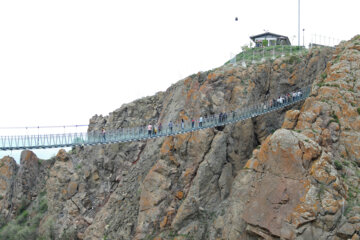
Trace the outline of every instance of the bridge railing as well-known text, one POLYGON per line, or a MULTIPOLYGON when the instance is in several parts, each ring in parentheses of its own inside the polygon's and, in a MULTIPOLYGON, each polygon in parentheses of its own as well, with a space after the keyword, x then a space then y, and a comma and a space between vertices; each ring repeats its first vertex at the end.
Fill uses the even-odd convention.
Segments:
POLYGON ((65 147, 80 145, 90 145, 111 143, 120 142, 136 141, 165 136, 175 135, 188 132, 196 131, 205 128, 220 126, 244 120, 271 112, 295 103, 308 97, 311 90, 311 86, 301 89, 301 94, 292 96, 285 96, 276 100, 272 99, 262 103, 258 103, 234 111, 221 114, 203 116, 201 121, 197 118, 194 122, 185 120, 183 125, 179 122, 175 122, 172 127, 163 125, 162 129, 157 128, 157 132, 153 131, 149 133, 146 127, 142 126, 131 128, 119 129, 108 131, 104 134, 100 132, 53 134, 14 136, 0 136, 0 150, 8 150, 27 149, 42 148, 65 147))

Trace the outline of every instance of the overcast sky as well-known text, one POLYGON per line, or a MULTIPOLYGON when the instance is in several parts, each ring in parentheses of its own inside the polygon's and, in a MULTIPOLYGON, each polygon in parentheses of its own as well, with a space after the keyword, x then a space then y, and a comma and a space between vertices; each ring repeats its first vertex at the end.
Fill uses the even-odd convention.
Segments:
MULTIPOLYGON (((255 1, 225 0, 221 1, 203 0, 162 1, 156 0, 113 1, 73 0, 54 1, 50 0, 1 0, 0 5, 0 77, 1 85, 0 100, 1 108, 0 127, 84 124, 95 114, 105 115, 118 108, 124 103, 165 90, 173 83, 193 73, 204 71, 220 66, 230 58, 231 53, 238 53, 243 45, 250 43, 249 36, 261 33, 265 30, 287 36, 297 45, 298 0, 259 0, 255 1)), ((301 29, 305 28, 305 43, 311 40, 315 34, 333 38, 347 40, 359 33, 359 0, 301 0, 301 29)))

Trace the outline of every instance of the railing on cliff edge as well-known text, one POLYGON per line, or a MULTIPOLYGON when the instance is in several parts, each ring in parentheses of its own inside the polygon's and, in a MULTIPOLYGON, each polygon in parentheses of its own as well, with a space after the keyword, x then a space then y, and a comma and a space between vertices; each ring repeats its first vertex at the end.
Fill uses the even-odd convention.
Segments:
MULTIPOLYGON (((252 64, 261 63, 267 60, 273 60, 284 57, 290 57, 289 62, 295 61, 299 61, 297 57, 306 55, 312 49, 317 48, 315 49, 324 48, 335 48, 336 45, 331 45, 321 41, 316 41, 316 37, 314 41, 310 42, 308 49, 303 46, 279 45, 275 46, 263 47, 259 47, 249 48, 235 55, 231 54, 232 56, 230 60, 224 65, 230 64, 234 65, 241 64, 245 67, 252 64)), ((341 40, 336 40, 339 42, 341 40)))
POLYGON ((140 127, 123 130, 107 131, 105 135, 99 132, 81 133, 48 134, 40 135, 10 136, 0 136, 0 150, 40 149, 79 146, 117 143, 139 141, 167 136, 172 136, 197 131, 204 129, 222 126, 234 123, 258 116, 266 114, 296 103, 305 99, 309 96, 311 90, 311 86, 301 89, 302 95, 285 99, 283 103, 280 103, 276 101, 269 100, 263 103, 257 104, 255 106, 242 108, 222 115, 222 117, 218 115, 212 115, 208 117, 203 117, 203 122, 201 123, 198 121, 193 124, 188 121, 184 122, 183 128, 180 124, 174 124, 172 130, 168 126, 155 134, 149 134, 145 127, 140 127))
POLYGON ((172 136, 197 131, 204 129, 222 126, 266 114, 296 103, 305 99, 309 96, 311 89, 312 88, 309 86, 301 89, 302 95, 285 99, 283 103, 280 103, 272 100, 249 107, 242 108, 222 115, 222 117, 218 115, 212 115, 208 117, 203 117, 203 122, 201 123, 198 121, 193 124, 189 121, 184 122, 184 125, 178 124, 174 124, 172 129, 169 127, 164 128, 156 134, 149 134, 145 127, 139 127, 123 130, 108 131, 104 134, 98 132, 82 133, 49 134, 39 135, 11 136, 0 136, 0 150, 40 149, 45 148, 53 148, 79 146, 105 144, 139 141, 167 136, 172 136))

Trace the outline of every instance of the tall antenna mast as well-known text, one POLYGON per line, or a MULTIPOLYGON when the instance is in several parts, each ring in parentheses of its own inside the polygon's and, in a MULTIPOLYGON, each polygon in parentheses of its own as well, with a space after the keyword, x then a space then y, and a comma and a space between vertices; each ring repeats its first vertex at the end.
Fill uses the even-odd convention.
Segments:
POLYGON ((300 46, 300 0, 298 0, 298 46, 300 46))

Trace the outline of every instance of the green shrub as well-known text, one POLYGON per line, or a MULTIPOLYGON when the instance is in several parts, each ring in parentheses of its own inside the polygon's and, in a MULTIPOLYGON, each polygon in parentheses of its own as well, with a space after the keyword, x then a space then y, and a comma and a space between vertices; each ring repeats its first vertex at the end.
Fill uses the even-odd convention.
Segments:
POLYGON ((326 79, 327 75, 326 71, 325 73, 324 71, 321 75, 321 77, 323 80, 326 79))
POLYGON ((27 220, 29 215, 29 212, 26 210, 24 210, 16 219, 16 223, 22 225, 20 224, 24 224, 27 220))
POLYGON ((18 225, 13 222, 10 222, 10 223, 1 229, 0 235, 0 239, 14 240, 16 239, 16 235, 22 228, 22 226, 18 225))
POLYGON ((250 49, 247 45, 243 45, 241 48, 243 53, 244 52, 245 52, 249 50, 250 49))
POLYGON ((300 58, 298 56, 294 55, 293 55, 289 58, 288 62, 289 64, 293 64, 296 63, 296 64, 300 62, 300 58))
POLYGON ((77 239, 77 233, 75 228, 73 227, 68 228, 70 229, 65 229, 63 233, 60 238, 62 240, 77 239))
POLYGON ((46 194, 47 193, 45 189, 44 191, 40 192, 39 196, 42 197, 44 197, 46 194))
POLYGON ((340 122, 338 116, 333 112, 331 116, 334 120, 334 121, 340 125, 340 122))
POLYGON ((54 225, 54 221, 52 217, 48 218, 47 219, 43 224, 42 222, 42 228, 45 230, 43 230, 41 235, 39 235, 37 240, 41 240, 56 239, 56 237, 59 237, 56 234, 54 225))
POLYGON ((24 227, 19 230, 21 231, 18 231, 15 237, 15 239, 20 240, 35 240, 37 237, 37 233, 36 228, 31 227, 27 226, 24 227))
POLYGON ((22 213, 27 207, 28 205, 28 201, 24 198, 22 199, 21 200, 20 205, 18 209, 17 208, 17 213, 18 215, 22 213))
POLYGON ((265 47, 269 46, 268 45, 268 40, 264 39, 262 42, 262 46, 265 47))
POLYGON ((335 160, 334 163, 336 169, 338 170, 342 170, 343 168, 343 167, 340 161, 339 160, 335 160))
POLYGON ((357 111, 360 116, 360 107, 356 109, 358 110, 357 111))
POLYGON ((37 230, 39 227, 40 221, 43 219, 44 215, 48 208, 47 204, 46 191, 44 191, 39 194, 37 199, 27 208, 28 202, 25 198, 20 202, 18 210, 18 216, 12 221, 0 223, 0 226, 4 226, 0 230, 0 239, 17 240, 27 240, 54 239, 54 231, 49 231, 52 233, 52 237, 48 237, 51 235, 42 236, 38 236, 37 230))
POLYGON ((323 194, 325 193, 325 185, 322 183, 321 182, 318 192, 318 198, 321 199, 323 194))
POLYGON ((322 87, 325 86, 325 83, 322 82, 317 84, 318 87, 322 87))
POLYGON ((39 203, 38 207, 38 211, 41 213, 45 213, 48 209, 47 200, 46 198, 43 198, 39 203))

